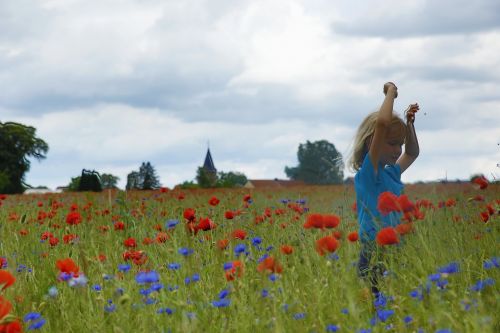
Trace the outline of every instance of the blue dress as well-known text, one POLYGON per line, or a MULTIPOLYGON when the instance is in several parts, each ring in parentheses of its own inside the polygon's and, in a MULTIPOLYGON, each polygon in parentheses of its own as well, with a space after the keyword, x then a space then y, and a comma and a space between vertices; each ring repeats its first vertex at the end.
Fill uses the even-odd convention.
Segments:
POLYGON ((355 175, 354 182, 356 194, 356 198, 360 240, 363 242, 374 240, 378 231, 385 227, 398 225, 400 223, 401 213, 393 212, 385 216, 381 215, 377 208, 378 198, 382 192, 389 191, 398 196, 400 196, 404 186, 401 181, 401 170, 399 164, 382 166, 379 162, 377 175, 368 154, 366 154, 361 167, 355 175))

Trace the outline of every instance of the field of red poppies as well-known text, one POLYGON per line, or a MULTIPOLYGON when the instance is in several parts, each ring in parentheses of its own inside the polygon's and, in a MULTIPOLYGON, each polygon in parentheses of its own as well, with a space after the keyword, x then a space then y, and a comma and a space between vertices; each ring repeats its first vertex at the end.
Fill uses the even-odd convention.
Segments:
POLYGON ((498 280, 500 274, 499 235, 500 185, 483 181, 461 184, 408 185, 402 197, 385 196, 378 201, 381 212, 401 211, 402 217, 399 227, 382 230, 377 236, 377 246, 382 250, 385 270, 380 284, 381 294, 374 298, 366 283, 358 278, 356 270, 360 247, 354 206, 355 196, 352 186, 304 187, 282 189, 168 190, 127 192, 115 191, 37 195, 0 196, 0 332, 38 331, 53 332, 268 332, 500 332, 500 302, 498 280))

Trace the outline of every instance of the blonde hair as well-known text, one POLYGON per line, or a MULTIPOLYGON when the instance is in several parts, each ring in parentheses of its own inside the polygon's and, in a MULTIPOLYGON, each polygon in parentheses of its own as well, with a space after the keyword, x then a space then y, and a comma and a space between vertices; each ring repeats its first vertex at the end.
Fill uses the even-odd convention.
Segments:
MULTIPOLYGON (((368 139, 372 137, 374 133, 378 114, 380 112, 376 111, 366 116, 366 117, 360 125, 355 136, 351 155, 348 164, 351 171, 358 171, 361 167, 363 160, 365 156, 368 151, 368 139)), ((403 140, 406 138, 406 125, 402 119, 398 115, 393 112, 390 126, 398 126, 403 140)))

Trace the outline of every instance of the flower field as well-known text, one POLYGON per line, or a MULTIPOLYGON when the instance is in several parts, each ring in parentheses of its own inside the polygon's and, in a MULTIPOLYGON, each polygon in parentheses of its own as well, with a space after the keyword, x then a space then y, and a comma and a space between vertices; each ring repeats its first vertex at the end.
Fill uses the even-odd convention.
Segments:
MULTIPOLYGON (((404 225, 377 237, 386 270, 380 283, 381 296, 375 298, 369 291, 369 285, 357 276, 357 264, 360 248, 356 215, 354 208, 355 194, 352 186, 302 187, 283 189, 217 189, 211 190, 105 191, 101 193, 72 193, 37 195, 0 196, 0 332, 36 331, 49 332, 418 332, 500 332, 500 298, 498 281, 500 276, 499 232, 500 185, 479 186, 464 184, 406 185, 404 198, 394 198, 404 213, 404 225)), ((388 203, 380 209, 393 209, 388 203)))

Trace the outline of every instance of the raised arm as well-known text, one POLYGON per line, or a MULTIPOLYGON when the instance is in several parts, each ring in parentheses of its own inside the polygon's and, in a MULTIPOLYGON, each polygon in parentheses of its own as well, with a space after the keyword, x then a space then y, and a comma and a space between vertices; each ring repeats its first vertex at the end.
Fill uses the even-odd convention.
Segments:
POLYGON ((405 142, 405 152, 401 156, 396 163, 400 165, 401 173, 402 173, 415 161, 419 154, 419 147, 417 138, 414 126, 415 114, 419 109, 418 103, 414 103, 416 104, 411 104, 405 112, 406 118, 407 130, 405 142))
POLYGON ((371 161, 374 168, 375 173, 379 172, 378 171, 378 164, 382 147, 391 123, 392 119, 392 114, 394 102, 394 99, 397 98, 397 88, 393 82, 387 82, 384 87, 385 98, 380 108, 379 113, 377 117, 377 121, 373 137, 371 140, 369 150, 369 156, 371 161))

